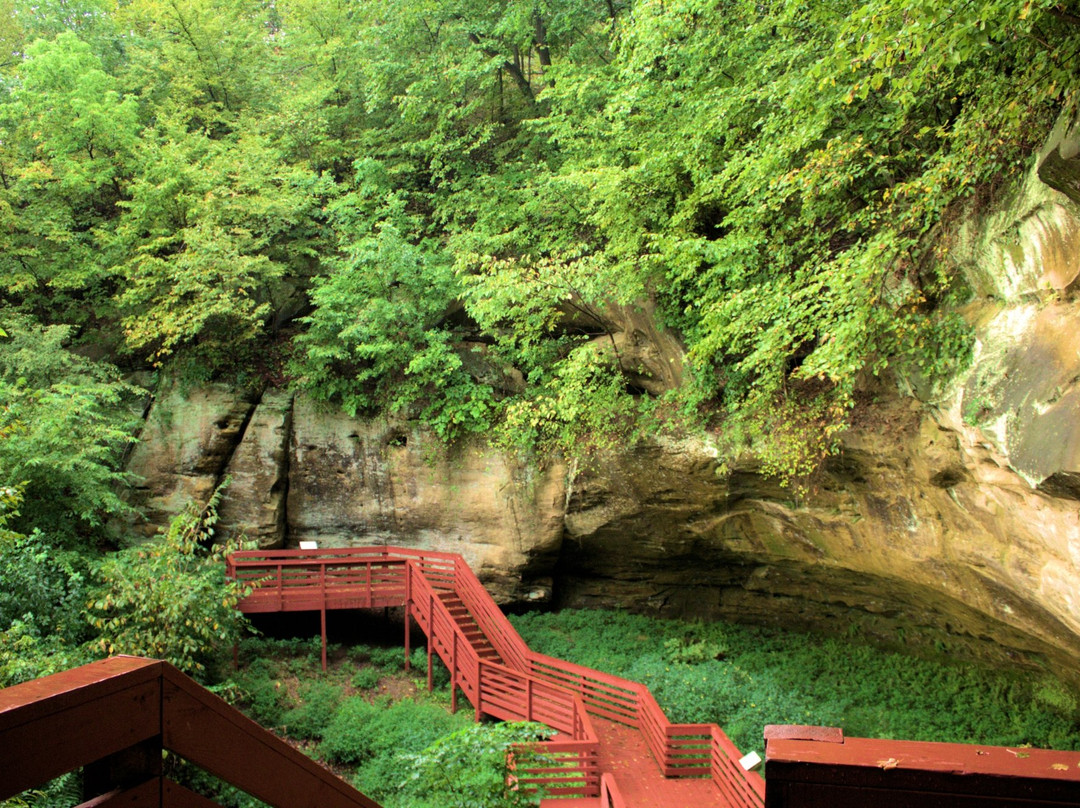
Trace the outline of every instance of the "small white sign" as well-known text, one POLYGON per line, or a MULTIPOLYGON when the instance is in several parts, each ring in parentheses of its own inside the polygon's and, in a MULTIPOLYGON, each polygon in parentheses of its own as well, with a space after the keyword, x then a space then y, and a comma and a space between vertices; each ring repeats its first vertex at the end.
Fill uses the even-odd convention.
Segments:
POLYGON ((749 771, 760 765, 762 761, 760 756, 756 751, 751 751, 740 759, 739 763, 744 770, 749 771))
POLYGON ((302 550, 318 550, 318 541, 299 541, 299 548, 302 550))

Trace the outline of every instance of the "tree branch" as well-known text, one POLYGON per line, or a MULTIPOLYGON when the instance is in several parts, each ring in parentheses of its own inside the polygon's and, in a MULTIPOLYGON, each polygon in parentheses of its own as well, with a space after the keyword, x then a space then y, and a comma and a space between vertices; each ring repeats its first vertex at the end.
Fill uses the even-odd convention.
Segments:
MULTIPOLYGON (((535 104, 535 95, 530 83, 519 66, 512 61, 504 58, 502 67, 514 80, 522 94, 530 105, 535 104)), ((485 46, 479 34, 469 33, 468 38, 470 42, 479 47, 484 54, 490 58, 499 58, 501 55, 492 49, 485 46)))

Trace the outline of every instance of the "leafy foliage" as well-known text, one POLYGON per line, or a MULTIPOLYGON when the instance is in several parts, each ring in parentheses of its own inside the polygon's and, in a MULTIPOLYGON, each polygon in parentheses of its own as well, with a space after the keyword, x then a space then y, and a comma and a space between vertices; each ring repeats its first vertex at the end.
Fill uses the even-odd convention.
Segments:
POLYGON ((416 806, 450 806, 454 808, 469 808, 473 806, 539 806, 541 794, 511 788, 514 770, 509 753, 512 746, 517 748, 513 757, 517 766, 526 766, 541 759, 535 752, 529 753, 529 745, 550 736, 551 731, 541 724, 506 722, 490 727, 471 725, 437 741, 421 753, 411 756, 412 773, 402 784, 402 789, 411 795, 416 806))
POLYGON ((319 740, 338 709, 341 698, 341 690, 328 682, 316 681, 304 684, 298 696, 300 704, 286 712, 281 719, 282 726, 290 736, 303 739, 319 740))
POLYGON ((972 666, 929 661, 904 654, 878 650, 857 642, 718 623, 684 623, 616 612, 568 610, 554 614, 532 614, 510 618, 524 638, 534 649, 647 684, 673 722, 718 722, 741 750, 759 749, 764 725, 778 723, 841 726, 848 735, 1015 746, 1025 744, 1046 748, 1080 749, 1080 723, 1067 691, 1051 678, 1023 676, 972 666))
POLYGON ((383 222, 372 235, 362 237, 347 247, 348 256, 333 274, 318 282, 311 295, 317 310, 307 319, 309 330, 298 341, 306 350, 305 360, 298 365, 306 386, 321 397, 337 399, 352 414, 382 409, 408 413, 411 409, 448 442, 464 433, 481 431, 488 425, 492 411, 491 389, 475 383, 464 368, 448 321, 454 306, 456 283, 445 256, 408 242, 394 225, 383 222))
POLYGON ((34 526, 59 538, 71 539, 102 526, 108 517, 129 511, 118 493, 127 478, 117 469, 123 452, 133 440, 135 420, 129 406, 140 390, 122 381, 116 368, 100 362, 93 362, 68 349, 73 329, 63 325, 41 326, 28 317, 4 309, 0 314, 9 336, 0 339, 0 486, 20 489, 25 499, 13 524, 17 527, 34 526))
POLYGON ((207 551, 200 543, 212 536, 220 487, 205 508, 190 507, 173 519, 163 536, 142 546, 125 549, 103 559, 96 572, 98 586, 88 605, 88 619, 99 634, 94 643, 103 654, 123 653, 165 659, 189 675, 205 681, 225 649, 231 647, 238 638, 243 619, 236 606, 244 590, 238 582, 225 580, 224 555, 228 549, 217 544, 207 551))
POLYGON ((1076 15, 1054 0, 977 0, 961 8, 883 0, 848 0, 827 8, 789 1, 695 0, 589 3, 580 0, 350 4, 335 0, 291 0, 266 6, 242 0, 133 0, 115 7, 93 1, 23 6, 0 32, 12 55, 0 93, 0 286, 10 304, 44 324, 98 331, 136 362, 194 364, 204 377, 239 372, 273 350, 293 357, 290 373, 310 393, 354 413, 394 412, 418 419, 447 442, 478 431, 525 452, 585 457, 657 429, 714 428, 732 456, 749 446, 783 480, 798 480, 834 449, 856 403, 855 390, 869 374, 916 374, 931 382, 955 372, 968 358, 971 334, 951 308, 968 294, 948 249, 961 212, 990 203, 1023 168, 1057 114, 1075 109, 1076 15), (653 304, 688 354, 683 383, 667 402, 641 389, 617 348, 619 310, 653 304))

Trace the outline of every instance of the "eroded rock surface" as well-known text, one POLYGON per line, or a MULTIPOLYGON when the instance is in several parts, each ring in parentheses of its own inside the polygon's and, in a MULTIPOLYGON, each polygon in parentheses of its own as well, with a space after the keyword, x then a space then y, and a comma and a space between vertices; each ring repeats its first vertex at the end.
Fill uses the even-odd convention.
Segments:
POLYGON ((147 519, 138 526, 146 536, 152 535, 189 502, 205 503, 218 485, 255 408, 256 398, 221 385, 207 385, 189 389, 179 384, 165 383, 159 389, 148 411, 145 425, 126 467, 135 479, 131 502, 143 511, 147 519))
POLYGON ((570 497, 563 551, 556 575, 558 603, 577 606, 627 606, 679 617, 722 618, 867 636, 897 644, 1065 670, 1080 653, 1080 604, 1073 593, 1080 578, 1080 513, 1075 502, 1033 490, 1020 475, 1000 465, 1000 457, 898 400, 863 412, 864 422, 847 434, 843 450, 814 480, 804 501, 748 468, 718 477, 707 444, 653 447, 625 455, 616 466, 583 478, 570 497))
MULTIPOLYGON (((914 381, 878 391, 876 403, 862 407, 837 456, 828 461, 801 500, 746 462, 723 476, 708 438, 633 447, 572 477, 556 462, 541 470, 523 466, 478 441, 445 453, 419 425, 349 418, 281 390, 248 397, 220 387, 159 391, 130 467, 142 480, 135 497, 154 528, 190 499, 204 500, 226 473, 234 480, 221 510, 222 525, 271 546, 313 539, 326 546, 389 543, 461 553, 501 601, 616 606, 675 616, 732 619, 845 633, 913 647, 1054 670, 1080 684, 1080 446, 1080 307, 1075 294, 1080 267, 1080 207, 1033 172, 1008 205, 966 228, 952 256, 977 296, 966 311, 978 335, 973 365, 945 390, 914 381)), ((655 325, 645 307, 612 308, 596 345, 617 360, 637 387, 658 393, 680 384, 682 360, 678 341, 655 325)), ((506 390, 521 384, 475 346, 467 347, 473 373, 500 379, 506 390)), ((1065 125, 1052 147, 1060 160, 1074 160, 1071 129, 1065 125)))
POLYGON ((434 438, 414 426, 353 418, 317 407, 302 396, 297 398, 294 409, 287 508, 289 541, 317 540, 324 546, 349 546, 385 543, 460 553, 501 600, 532 599, 546 600, 550 595, 549 571, 561 540, 565 472, 558 464, 542 472, 515 463, 496 450, 476 442, 445 453, 434 438))

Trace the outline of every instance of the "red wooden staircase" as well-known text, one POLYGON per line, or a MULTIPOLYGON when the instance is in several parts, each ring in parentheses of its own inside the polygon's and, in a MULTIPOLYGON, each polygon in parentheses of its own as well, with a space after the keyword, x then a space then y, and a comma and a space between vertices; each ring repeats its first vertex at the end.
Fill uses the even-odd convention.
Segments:
POLYGON ((541 785, 566 808, 572 805, 630 808, 763 808, 765 791, 762 777, 739 766, 740 752, 717 725, 671 723, 644 685, 531 651, 459 555, 387 547, 316 550, 241 551, 228 558, 229 575, 252 587, 239 608, 248 613, 317 610, 322 616, 325 665, 325 615, 328 610, 397 606, 406 609, 405 646, 408 665, 410 625, 414 621, 428 638, 429 680, 431 656, 436 653, 450 672, 453 707, 460 691, 473 706, 478 719, 484 714, 504 720, 543 722, 559 734, 544 744, 545 766, 519 772, 520 783, 541 785))
MULTIPOLYGON (((865 808, 952 808, 1080 806, 1080 771, 1075 752, 970 745, 846 738, 840 730, 817 727, 766 727, 769 796, 760 777, 739 767, 739 752, 716 725, 671 724, 644 686, 530 651, 459 556, 389 548, 362 548, 314 552, 237 553, 229 562, 230 573, 253 587, 241 607, 250 612, 406 607, 406 660, 410 621, 415 621, 428 637, 428 655, 437 654, 450 670, 454 704, 461 691, 480 715, 543 722, 559 733, 544 745, 544 764, 517 771, 520 784, 542 784, 556 799, 544 800, 548 808, 762 808, 865 808)), ((218 804, 175 783, 162 768, 163 754, 169 751, 276 808, 378 808, 377 804, 162 661, 118 657, 0 690, 0 802, 61 774, 82 768, 86 801, 78 808, 212 808, 218 804)))

